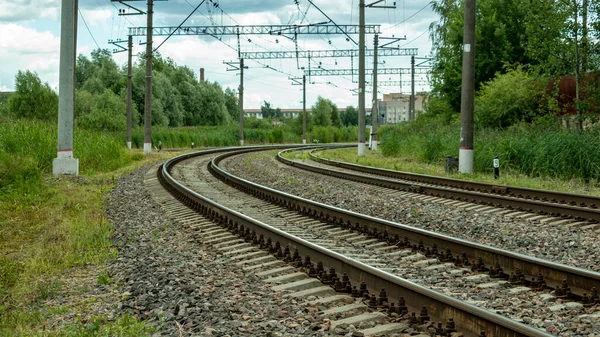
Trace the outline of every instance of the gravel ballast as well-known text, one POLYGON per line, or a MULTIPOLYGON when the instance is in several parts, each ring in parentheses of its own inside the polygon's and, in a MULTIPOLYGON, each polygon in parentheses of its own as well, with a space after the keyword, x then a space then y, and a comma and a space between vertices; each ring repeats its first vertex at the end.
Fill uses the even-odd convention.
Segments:
POLYGON ((192 230, 167 219, 144 186, 144 176, 150 167, 145 167, 121 178, 107 199, 106 215, 115 226, 114 241, 119 250, 117 260, 107 268, 111 277, 120 285, 120 301, 117 305, 120 313, 128 313, 149 322, 158 328, 155 336, 329 336, 328 332, 320 331, 323 321, 305 305, 267 288, 259 278, 227 263, 228 259, 210 248, 197 243, 192 230))

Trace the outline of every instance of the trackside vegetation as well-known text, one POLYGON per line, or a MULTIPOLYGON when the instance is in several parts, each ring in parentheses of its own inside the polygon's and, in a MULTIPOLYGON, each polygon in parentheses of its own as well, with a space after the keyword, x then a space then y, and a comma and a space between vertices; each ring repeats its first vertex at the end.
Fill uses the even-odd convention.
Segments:
MULTIPOLYGON (((178 153, 156 151, 145 157, 139 149, 143 143, 142 115, 144 98, 143 61, 138 61, 134 67, 133 106, 133 151, 125 147, 126 106, 125 101, 125 68, 117 66, 107 50, 94 50, 90 59, 82 55, 78 57, 75 108, 74 156, 79 159, 80 177, 56 177, 51 175, 52 161, 56 156, 58 96, 56 92, 35 73, 26 70, 16 73, 15 93, 0 93, 0 336, 150 336, 155 329, 129 315, 114 317, 90 314, 92 307, 113 305, 119 301, 118 286, 102 268, 115 259, 117 252, 111 241, 114 226, 104 218, 104 198, 120 176, 147 164, 173 156, 178 153), (102 288, 105 295, 97 296, 93 289, 102 288)), ((195 81, 193 72, 157 55, 154 60, 153 111, 153 145, 161 143, 163 149, 190 150, 193 143, 195 148, 239 145, 237 97, 231 89, 222 89, 218 83, 195 81)), ((331 101, 320 97, 307 119, 307 138, 309 142, 349 142, 357 139, 356 110, 350 107, 342 115, 331 101)), ((301 116, 291 118, 264 101, 264 119, 248 118, 244 120, 244 137, 247 144, 298 143, 302 140, 301 116)))
MULTIPOLYGON (((600 175, 600 128, 590 128, 582 133, 571 129, 561 128, 559 122, 543 119, 533 123, 521 123, 505 129, 481 128, 476 129, 474 137, 475 143, 474 171, 489 174, 493 173, 492 159, 498 155, 502 169, 520 173, 532 177, 542 177, 566 180, 577 179, 596 184, 600 175)), ((457 118, 445 125, 438 120, 422 119, 408 126, 386 126, 380 129, 381 151, 384 156, 410 158, 414 160, 443 167, 447 155, 458 157, 460 123, 457 118)))

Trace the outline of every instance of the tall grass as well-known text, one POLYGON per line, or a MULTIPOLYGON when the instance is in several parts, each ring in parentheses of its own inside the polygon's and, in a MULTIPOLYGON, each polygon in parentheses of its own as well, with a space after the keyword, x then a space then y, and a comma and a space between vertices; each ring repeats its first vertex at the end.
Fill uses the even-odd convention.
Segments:
MULTIPOLYGON (((577 178, 587 181, 597 181, 600 177, 600 129, 592 128, 580 133, 574 130, 562 129, 558 126, 546 124, 527 124, 523 123, 506 129, 476 129, 474 137, 474 170, 478 172, 489 172, 493 170, 492 161, 495 156, 499 156, 501 168, 509 168, 533 177, 537 176, 558 178, 567 180, 577 178)), ((405 157, 429 163, 443 164, 446 155, 458 156, 460 124, 457 120, 447 124, 436 120, 426 120, 407 125, 385 126, 379 130, 382 152, 385 156, 405 157)))
MULTIPOLYGON (((9 120, 0 121, 0 193, 0 200, 12 197, 10 192, 25 193, 33 193, 39 190, 43 174, 51 172, 52 168, 52 160, 56 157, 57 147, 57 128, 55 124, 46 122, 31 120, 9 120)), ((74 156, 80 160, 80 173, 85 174, 111 171, 128 164, 141 157, 128 153, 119 140, 111 134, 96 131, 82 130, 76 130, 74 137, 74 156)))
MULTIPOLYGON (((239 125, 214 126, 185 127, 175 128, 154 127, 152 131, 152 141, 155 146, 159 141, 163 143, 163 147, 172 148, 190 148, 192 141, 196 147, 204 146, 206 147, 233 146, 239 144, 239 125)), ((287 143, 296 143, 301 141, 301 137, 293 133, 290 127, 286 126, 259 128, 244 127, 244 139, 246 144, 287 143)), ((132 147, 142 148, 144 136, 142 127, 134 130, 132 137, 132 147)))

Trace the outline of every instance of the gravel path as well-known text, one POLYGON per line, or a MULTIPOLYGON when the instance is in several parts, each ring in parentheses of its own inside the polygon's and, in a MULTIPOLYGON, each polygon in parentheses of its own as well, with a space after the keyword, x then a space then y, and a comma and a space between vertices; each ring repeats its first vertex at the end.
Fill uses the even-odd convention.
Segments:
POLYGON ((540 226, 522 220, 489 214, 479 214, 443 205, 390 195, 381 190, 368 185, 360 184, 360 188, 354 183, 336 178, 319 175, 282 164, 275 159, 276 151, 233 157, 222 162, 222 166, 234 174, 257 183, 306 198, 377 217, 505 249, 569 265, 600 272, 600 245, 599 234, 592 230, 570 229, 553 226, 540 226))
POLYGON ((192 230, 175 223, 162 214, 161 210, 143 184, 148 166, 121 178, 107 199, 106 216, 115 224, 114 241, 119 250, 117 260, 107 268, 110 274, 120 286, 120 302, 116 304, 121 313, 128 313, 150 322, 158 329, 155 336, 330 336, 325 332, 320 332, 322 320, 304 304, 292 300, 270 290, 255 276, 245 273, 238 267, 224 263, 227 259, 215 251, 197 243, 192 230))

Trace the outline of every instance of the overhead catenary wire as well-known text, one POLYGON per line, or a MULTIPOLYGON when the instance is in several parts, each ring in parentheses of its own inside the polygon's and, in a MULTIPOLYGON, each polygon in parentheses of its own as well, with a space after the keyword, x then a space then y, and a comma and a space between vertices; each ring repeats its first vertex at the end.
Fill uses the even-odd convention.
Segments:
POLYGON ((79 8, 78 10, 79 14, 81 17, 87 30, 98 49, 101 49, 98 44, 96 40, 88 26, 86 21, 83 15, 83 14, 79 8))
POLYGON ((399 22, 392 26, 382 29, 382 31, 385 31, 396 27, 408 21, 417 15, 428 7, 432 4, 432 2, 428 2, 426 5, 413 14, 407 18, 403 19, 403 21, 399 22))
POLYGON ((195 8, 179 25, 176 30, 175 30, 168 35, 159 45, 159 46, 154 49, 154 51, 156 51, 182 26, 196 11, 205 1, 206 0, 202 0, 199 4, 199 5, 195 7, 195 8))

